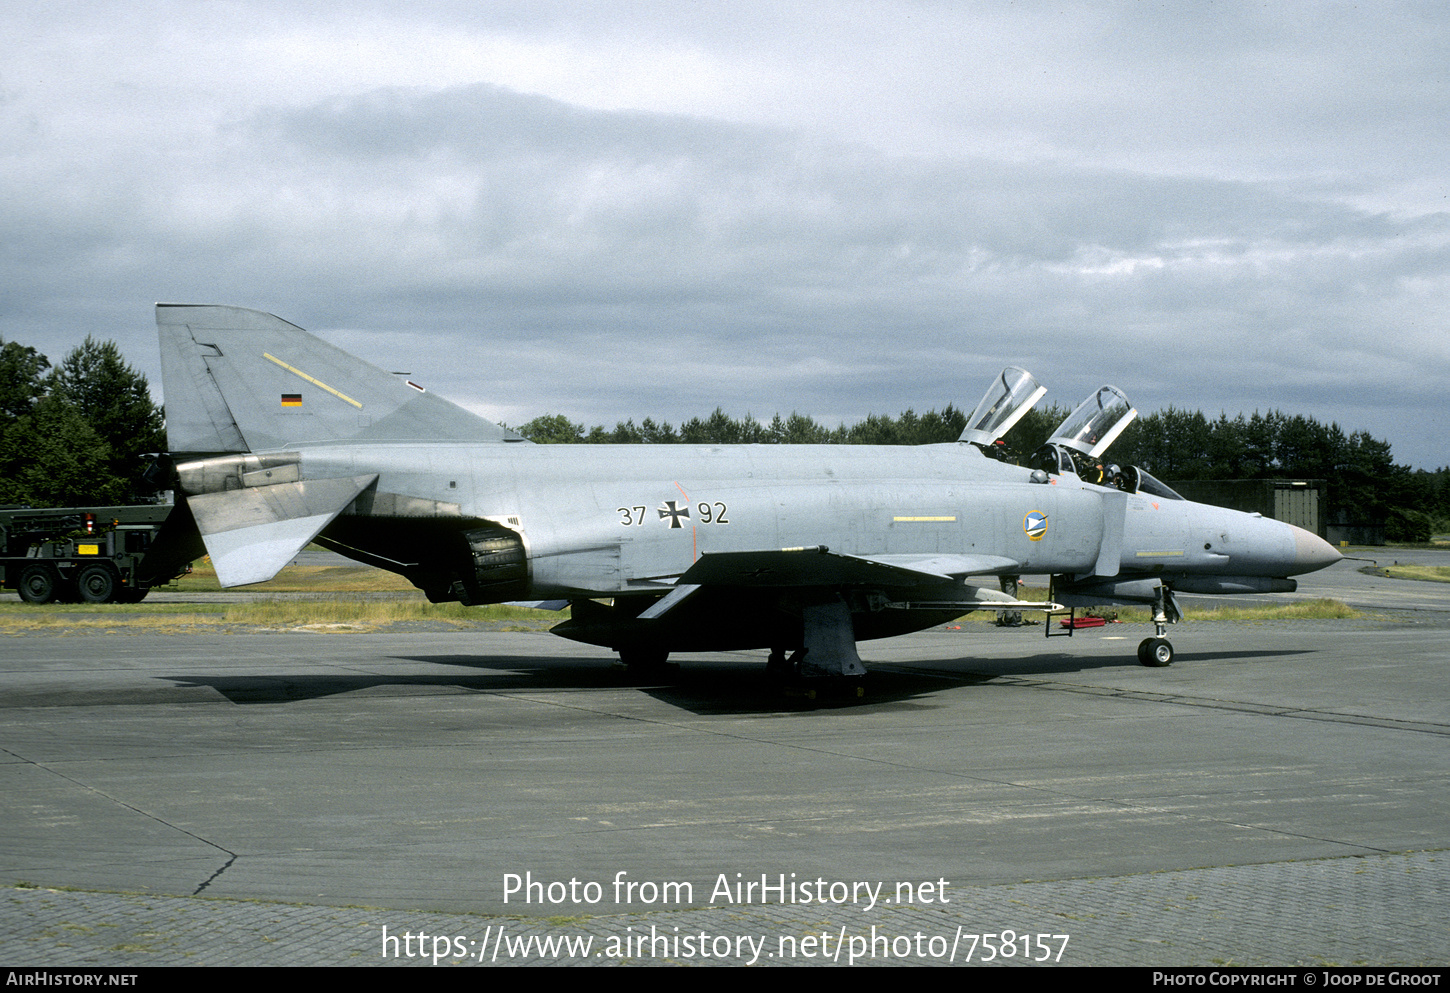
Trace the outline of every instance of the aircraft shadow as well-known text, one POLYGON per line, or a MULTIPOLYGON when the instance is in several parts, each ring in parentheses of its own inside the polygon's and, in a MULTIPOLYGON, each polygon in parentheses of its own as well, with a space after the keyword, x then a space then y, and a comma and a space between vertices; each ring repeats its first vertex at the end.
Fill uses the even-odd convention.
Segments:
MULTIPOLYGON (((993 659, 970 656, 955 659, 869 664, 863 696, 857 697, 854 685, 818 685, 814 697, 768 678, 763 664, 714 660, 689 661, 670 665, 658 675, 636 676, 614 663, 612 659, 563 659, 522 656, 429 655, 401 657, 409 661, 459 668, 458 674, 300 674, 245 676, 166 676, 179 687, 209 687, 236 705, 285 704, 380 688, 395 688, 401 695, 414 691, 494 693, 592 689, 633 688, 668 704, 699 715, 775 713, 849 707, 932 707, 936 696, 945 691, 979 685, 1004 676, 1043 677, 1076 672, 1138 666, 1135 657, 1084 657, 1055 652, 993 659)), ((1179 653, 1178 665, 1218 660, 1261 659, 1306 654, 1309 650, 1179 653)))
POLYGON ((393 688, 402 696, 413 691, 470 692, 481 694, 630 688, 697 715, 774 713, 846 706, 904 704, 922 705, 943 689, 976 684, 989 678, 966 673, 949 676, 883 671, 871 673, 866 679, 867 695, 858 699, 853 688, 819 686, 814 697, 784 687, 766 677, 764 666, 704 664, 669 665, 661 674, 644 677, 632 675, 608 660, 559 662, 520 658, 421 657, 414 661, 491 670, 485 673, 387 675, 379 674, 330 674, 238 676, 166 676, 178 687, 209 687, 236 705, 287 704, 362 691, 393 688))

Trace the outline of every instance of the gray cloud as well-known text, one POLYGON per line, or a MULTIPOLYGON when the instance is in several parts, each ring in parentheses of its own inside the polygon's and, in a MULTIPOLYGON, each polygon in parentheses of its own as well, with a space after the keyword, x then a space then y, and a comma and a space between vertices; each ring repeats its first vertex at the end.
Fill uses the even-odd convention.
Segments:
MULTIPOLYGON (((119 82, 100 68, 57 83, 30 76, 0 78, 1 178, 15 195, 0 203, 0 332, 58 355, 89 331, 115 337, 156 378, 149 302, 162 299, 256 305, 426 379, 432 388, 514 424, 547 410, 590 422, 705 414, 716 405, 761 416, 794 409, 828 420, 975 401, 989 375, 1006 363, 1028 365, 1067 406, 1107 379, 1145 408, 1291 409, 1391 438, 1400 459, 1442 465, 1450 350, 1445 333, 1450 218, 1425 190, 1444 181, 1443 127, 1413 126, 1444 110, 1441 24, 1397 7, 1371 36, 1233 5, 1185 24, 1127 4, 1059 18, 995 5, 973 20, 942 4, 870 5, 813 24, 748 8, 727 27, 711 7, 630 8, 613 28, 596 12, 508 16, 436 4, 415 17, 379 2, 361 9, 359 37, 378 45, 378 23, 405 37, 486 38, 489 44, 562 46, 585 63, 616 44, 622 66, 689 56, 743 87, 778 87, 779 105, 735 114, 727 89, 693 103, 661 90, 654 105, 614 110, 489 81, 379 86, 297 74, 293 93, 265 58, 228 88, 217 84, 232 55, 177 60, 173 78, 143 67, 119 82), (1417 22, 1398 66, 1408 80, 1383 91, 1395 27, 1417 22), (832 102, 811 90, 813 74, 844 87, 832 102), (1390 129, 1404 138, 1376 154, 1390 129)), ((281 37, 334 46, 340 30, 264 3, 257 31, 231 20, 232 49, 255 53, 281 37)), ((205 26, 193 12, 171 27, 178 41, 196 40, 205 26)), ((110 51, 100 35, 79 48, 110 51)))

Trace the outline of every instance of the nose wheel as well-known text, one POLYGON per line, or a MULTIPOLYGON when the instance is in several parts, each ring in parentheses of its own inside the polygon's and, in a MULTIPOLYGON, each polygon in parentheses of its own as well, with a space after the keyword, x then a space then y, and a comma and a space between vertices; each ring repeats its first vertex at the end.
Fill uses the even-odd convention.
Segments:
POLYGON ((1165 667, 1171 665, 1174 657, 1174 648, 1166 638, 1160 637, 1152 637, 1141 642, 1138 648, 1138 659, 1141 665, 1152 667, 1165 667))

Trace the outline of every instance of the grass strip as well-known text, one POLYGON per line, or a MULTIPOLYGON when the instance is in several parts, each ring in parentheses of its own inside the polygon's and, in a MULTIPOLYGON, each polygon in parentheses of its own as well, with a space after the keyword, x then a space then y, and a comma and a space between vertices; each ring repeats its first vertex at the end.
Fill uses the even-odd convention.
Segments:
POLYGON ((0 611, 0 632, 10 635, 65 631, 81 633, 183 633, 242 627, 269 630, 315 630, 321 632, 362 632, 409 624, 461 629, 485 627, 492 630, 543 630, 568 618, 568 613, 500 605, 468 608, 456 603, 432 604, 421 599, 366 601, 340 599, 318 600, 262 600, 239 603, 106 605, 52 604, 48 605, 6 604, 0 611))
POLYGON ((1394 565, 1374 570, 1374 574, 1390 578, 1436 582, 1450 582, 1450 567, 1440 566, 1408 565, 1394 565))
MULTIPOLYGON (((1225 621, 1358 619, 1366 615, 1340 601, 1325 598, 1249 607, 1184 607, 1183 614, 1184 621, 1225 621)), ((1103 616, 1114 616, 1123 623, 1148 623, 1151 619, 1151 610, 1146 607, 1106 607, 1090 609, 1092 613, 1103 616)), ((995 624, 998 612, 994 610, 978 610, 965 615, 954 623, 995 624)), ((1038 611, 1023 611, 1023 620, 1029 624, 1041 624, 1041 615, 1038 611)), ((1020 599, 1042 602, 1046 596, 1024 596, 1020 599)), ((1089 611, 1079 608, 1077 616, 1086 616, 1089 611)))

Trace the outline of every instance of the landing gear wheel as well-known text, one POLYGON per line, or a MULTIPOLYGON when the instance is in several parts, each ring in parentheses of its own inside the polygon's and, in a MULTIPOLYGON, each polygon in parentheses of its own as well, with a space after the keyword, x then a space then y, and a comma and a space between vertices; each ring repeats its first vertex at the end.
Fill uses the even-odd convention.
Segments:
POLYGON ((772 649, 767 659, 767 676, 775 680, 783 682, 788 680, 793 676, 794 667, 788 660, 787 655, 784 649, 772 649))
POLYGON ((656 675, 665 670, 669 654, 667 650, 648 648, 627 648, 619 650, 619 658, 633 676, 656 675))
POLYGON ((1172 664, 1174 657, 1174 650, 1171 644, 1166 638, 1155 637, 1146 639, 1138 646, 1138 657, 1140 664, 1149 667, 1166 667, 1172 664))
POLYGON ((81 602, 96 604, 109 603, 115 600, 118 587, 117 576, 108 566, 98 564, 86 567, 78 576, 77 586, 81 602))
POLYGON ((783 683, 780 687, 785 696, 806 701, 812 704, 825 704, 836 705, 866 699, 866 689, 864 683, 857 679, 843 679, 828 677, 818 677, 783 683))
POLYGON ((18 588, 20 596, 25 602, 35 604, 44 604, 52 602, 56 597, 58 581, 56 575, 48 565, 31 565, 22 572, 18 588))

